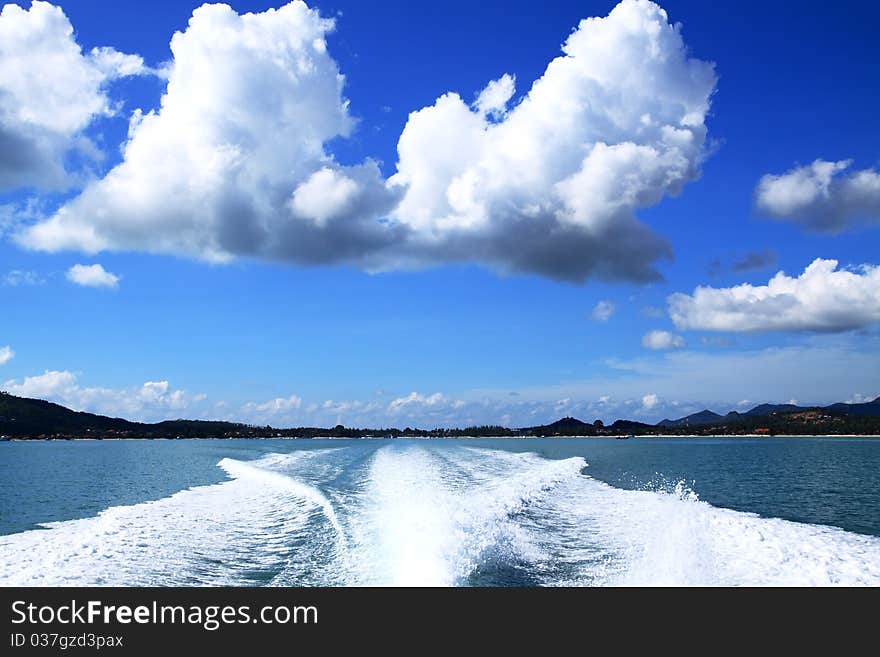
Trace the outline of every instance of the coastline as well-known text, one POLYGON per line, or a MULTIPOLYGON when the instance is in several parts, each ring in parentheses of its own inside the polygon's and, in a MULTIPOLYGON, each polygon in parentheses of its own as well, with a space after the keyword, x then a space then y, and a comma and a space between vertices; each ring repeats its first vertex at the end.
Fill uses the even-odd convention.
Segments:
MULTIPOLYGON (((147 442, 164 441, 168 442, 187 441, 225 441, 236 440, 259 441, 324 440, 355 440, 359 441, 388 440, 530 440, 565 439, 588 440, 618 440, 623 437, 610 435, 600 436, 520 436, 501 435, 497 436, 451 436, 447 437, 425 436, 385 437, 350 437, 342 436, 302 437, 294 436, 216 437, 202 437, 170 438, 166 437, 146 438, 139 437, 125 438, 112 437, 108 438, 80 437, 58 438, 10 438, 0 443, 71 442, 125 442, 142 441, 147 442)), ((781 434, 777 435, 753 434, 653 434, 631 436, 632 439, 700 439, 704 438, 719 439, 769 439, 782 438, 787 439, 810 438, 861 438, 880 439, 880 435, 874 434, 781 434)))

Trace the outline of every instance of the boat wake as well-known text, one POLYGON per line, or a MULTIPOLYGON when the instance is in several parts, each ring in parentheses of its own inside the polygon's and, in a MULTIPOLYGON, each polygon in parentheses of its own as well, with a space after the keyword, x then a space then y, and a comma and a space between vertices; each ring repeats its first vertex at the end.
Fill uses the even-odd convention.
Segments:
POLYGON ((247 461, 225 458, 218 464, 231 479, 218 484, 187 489, 157 501, 106 509, 93 518, 44 524, 43 528, 0 537, 0 585, 400 585, 457 586, 480 585, 880 585, 880 539, 828 527, 792 522, 712 507, 683 485, 671 491, 634 491, 615 488, 589 477, 584 459, 547 460, 537 455, 427 443, 377 443, 369 450, 350 448, 304 450, 247 461))

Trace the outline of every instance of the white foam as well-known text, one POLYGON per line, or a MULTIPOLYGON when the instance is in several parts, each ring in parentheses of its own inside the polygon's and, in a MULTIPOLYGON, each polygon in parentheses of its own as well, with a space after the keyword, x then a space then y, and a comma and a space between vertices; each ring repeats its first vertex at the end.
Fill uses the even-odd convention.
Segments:
POLYGON ((313 521, 315 512, 328 519, 338 536, 339 525, 326 499, 309 487, 247 463, 224 459, 220 464, 234 479, 223 483, 189 489, 160 500, 130 506, 110 507, 93 518, 44 524, 46 528, 0 537, 0 583, 7 585, 244 585, 264 582, 300 559, 307 563, 314 551, 332 552, 337 546, 329 543, 313 521), (308 548, 292 552, 291 543, 299 541, 308 548))
POLYGON ((447 586, 463 583, 488 551, 515 544, 518 553, 529 551, 513 518, 532 498, 545 492, 563 480, 576 476, 585 464, 580 458, 557 461, 527 461, 522 456, 489 450, 452 452, 421 447, 393 445, 377 450, 371 465, 362 507, 352 525, 355 570, 349 584, 447 586))
POLYGON ((355 585, 457 585, 489 582, 506 568, 527 576, 526 581, 553 585, 880 585, 880 538, 712 507, 683 486, 671 492, 628 491, 614 488, 583 474, 583 459, 547 460, 536 455, 426 443, 374 443, 345 448, 302 450, 246 462, 225 458, 218 464, 233 478, 223 483, 186 490, 154 502, 110 508, 92 518, 47 524, 47 528, 0 537, 0 585, 216 585, 220 584, 355 585))
MULTIPOLYGON (((334 509, 329 499, 318 489, 281 474, 264 468, 268 463, 263 463, 263 468, 245 462, 232 459, 224 458, 217 465, 235 479, 251 478, 259 480, 278 488, 289 491, 298 498, 318 506, 336 531, 339 539, 344 546, 345 536, 334 509)), ((276 458, 275 463, 279 463, 276 458)))
POLYGON ((805 524, 717 508, 699 500, 695 494, 680 487, 673 493, 619 490, 585 476, 575 484, 564 486, 544 508, 534 510, 534 528, 547 547, 566 545, 561 552, 565 565, 546 584, 755 586, 880 585, 880 539, 825 526, 805 524), (546 524, 553 524, 555 531, 547 533, 546 524))

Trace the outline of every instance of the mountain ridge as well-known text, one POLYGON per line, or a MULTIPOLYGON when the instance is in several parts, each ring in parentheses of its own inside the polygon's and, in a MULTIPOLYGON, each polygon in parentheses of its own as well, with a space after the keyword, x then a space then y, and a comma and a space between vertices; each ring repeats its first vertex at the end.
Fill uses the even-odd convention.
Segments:
POLYGON ((781 413, 792 413, 812 411, 817 409, 832 412, 841 412, 848 415, 863 416, 880 416, 880 396, 870 401, 856 403, 840 402, 824 406, 800 406, 793 404, 760 404, 745 412, 731 411, 724 416, 707 409, 674 420, 666 419, 659 421, 656 426, 675 428, 687 426, 700 426, 720 421, 730 421, 738 418, 751 417, 758 417, 781 413))

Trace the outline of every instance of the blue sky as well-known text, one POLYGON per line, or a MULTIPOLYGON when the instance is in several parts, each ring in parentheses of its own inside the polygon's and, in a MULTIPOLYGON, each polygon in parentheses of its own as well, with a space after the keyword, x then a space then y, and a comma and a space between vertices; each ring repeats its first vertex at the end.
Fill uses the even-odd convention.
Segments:
POLYGON ((23 2, 0 17, 0 147, 0 307, 0 383, 5 389, 93 411, 136 418, 216 417, 279 425, 324 424, 427 426, 478 423, 532 424, 571 414, 586 419, 628 417, 651 421, 709 407, 722 411, 766 401, 831 402, 880 395, 880 273, 878 259, 880 216, 877 45, 872 32, 880 11, 874 3, 716 3, 662 2, 670 23, 648 3, 581 2, 503 3, 323 2, 251 23, 218 72, 211 49, 231 38, 218 30, 283 3, 233 2, 231 10, 188 21, 197 3, 71 0, 56 8, 23 2), (27 80, 74 79, 78 65, 91 75, 65 100, 27 80), (480 92, 507 73, 516 90, 483 112, 477 102, 480 92), (649 122, 691 131, 684 146, 619 117, 640 114, 649 122), (507 159, 507 147, 532 129, 534 158, 507 159), (601 17, 573 34, 566 62, 552 73, 547 67, 581 19, 601 17), (33 42, 54 53, 75 43, 69 67, 37 56, 33 42), (266 62, 260 49, 297 31, 295 43, 266 62), (467 203, 453 207, 458 181, 477 181, 467 203), (25 172, 30 145, 52 154, 25 172), (91 53, 98 46, 142 58, 127 61, 91 53), (242 165, 215 162, 231 142, 242 165), (109 185, 115 167, 123 167, 130 188, 109 185), (214 165, 221 170, 223 185, 199 176, 214 165), (335 30, 320 26, 312 9, 335 21, 335 30), (292 221, 311 222, 307 232, 286 232, 292 221), (562 80, 530 94, 533 80, 562 80), (461 166, 461 179, 442 178, 447 168, 461 166), (168 44, 176 30, 183 33, 173 57, 168 44), (128 125, 137 108, 152 118, 128 125), (341 93, 335 86, 334 65, 345 78, 341 93), (31 46, 13 37, 31 29, 31 46), (839 263, 810 268, 816 258, 839 263), (461 101, 436 102, 453 91, 461 101), (545 122, 559 108, 559 125, 545 122))

